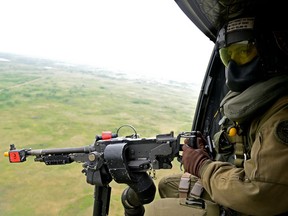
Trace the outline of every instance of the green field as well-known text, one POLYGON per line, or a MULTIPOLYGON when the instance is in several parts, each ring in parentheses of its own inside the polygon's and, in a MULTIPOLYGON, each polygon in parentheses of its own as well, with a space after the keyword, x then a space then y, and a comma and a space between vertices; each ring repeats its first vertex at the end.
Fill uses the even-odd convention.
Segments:
MULTIPOLYGON (((35 163, 30 156, 25 163, 17 164, 10 164, 7 158, 3 156, 4 152, 9 150, 9 145, 13 143, 18 149, 25 148, 40 149, 45 148, 78 147, 92 144, 96 134, 100 135, 102 131, 110 130, 115 133, 117 128, 124 124, 134 125, 141 137, 152 137, 160 133, 168 133, 173 130, 175 134, 191 130, 191 124, 198 94, 193 85, 177 83, 163 84, 155 81, 135 80, 128 79, 123 75, 99 68, 92 68, 81 65, 69 65, 50 60, 34 59, 0 53, 0 149, 1 153, 0 160, 1 177, 0 182, 0 216, 36 216, 69 215, 77 216, 92 215, 94 186, 86 184, 86 177, 81 173, 82 165, 74 163, 63 166, 47 166, 43 163, 35 163)), ((121 202, 121 194, 126 185, 116 183, 112 181, 110 185, 112 189, 110 212, 112 216, 123 215, 123 210, 121 202)), ((180 172, 179 163, 175 160, 173 170, 160 170, 156 172, 158 178, 154 181, 156 185, 161 176, 176 172, 180 172)))

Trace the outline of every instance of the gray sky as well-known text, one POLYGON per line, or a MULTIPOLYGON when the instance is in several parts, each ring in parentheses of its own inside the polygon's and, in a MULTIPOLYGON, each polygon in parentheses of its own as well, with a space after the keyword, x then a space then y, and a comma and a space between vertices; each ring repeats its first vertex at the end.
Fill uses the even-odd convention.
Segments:
POLYGON ((85 63, 118 71, 136 74, 144 74, 152 78, 172 79, 190 82, 201 82, 205 72, 214 44, 190 21, 173 0, 0 0, 0 24, 1 28, 0 41, 0 52, 12 52, 42 57, 54 58, 79 63, 85 63))

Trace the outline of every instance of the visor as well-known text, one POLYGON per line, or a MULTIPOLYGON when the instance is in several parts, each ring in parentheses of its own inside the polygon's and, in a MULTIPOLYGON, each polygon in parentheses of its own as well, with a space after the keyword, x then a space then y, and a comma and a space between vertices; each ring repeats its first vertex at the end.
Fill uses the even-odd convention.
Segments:
POLYGON ((249 62, 254 59, 257 55, 257 50, 255 44, 255 43, 247 41, 242 41, 240 42, 234 43, 226 47, 220 48, 219 53, 220 53, 220 57, 224 65, 227 67, 230 60, 232 60, 238 64, 236 65, 243 65, 249 62))

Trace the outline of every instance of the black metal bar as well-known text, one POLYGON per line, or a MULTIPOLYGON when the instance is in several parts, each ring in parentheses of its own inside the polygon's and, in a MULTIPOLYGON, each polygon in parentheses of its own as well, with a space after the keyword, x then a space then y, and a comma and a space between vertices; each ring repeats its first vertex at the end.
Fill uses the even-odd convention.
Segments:
POLYGON ((109 212, 110 198, 111 192, 111 188, 109 185, 105 186, 99 186, 95 185, 94 198, 94 203, 93 216, 107 216, 109 212))

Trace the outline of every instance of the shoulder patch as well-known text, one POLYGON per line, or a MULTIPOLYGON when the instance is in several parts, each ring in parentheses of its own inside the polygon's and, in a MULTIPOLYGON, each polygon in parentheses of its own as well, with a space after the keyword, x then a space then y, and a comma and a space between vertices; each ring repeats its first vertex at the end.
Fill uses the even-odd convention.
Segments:
POLYGON ((287 145, 288 145, 288 120, 287 120, 280 122, 277 126, 276 130, 276 134, 275 134, 277 139, 283 143, 287 145))

